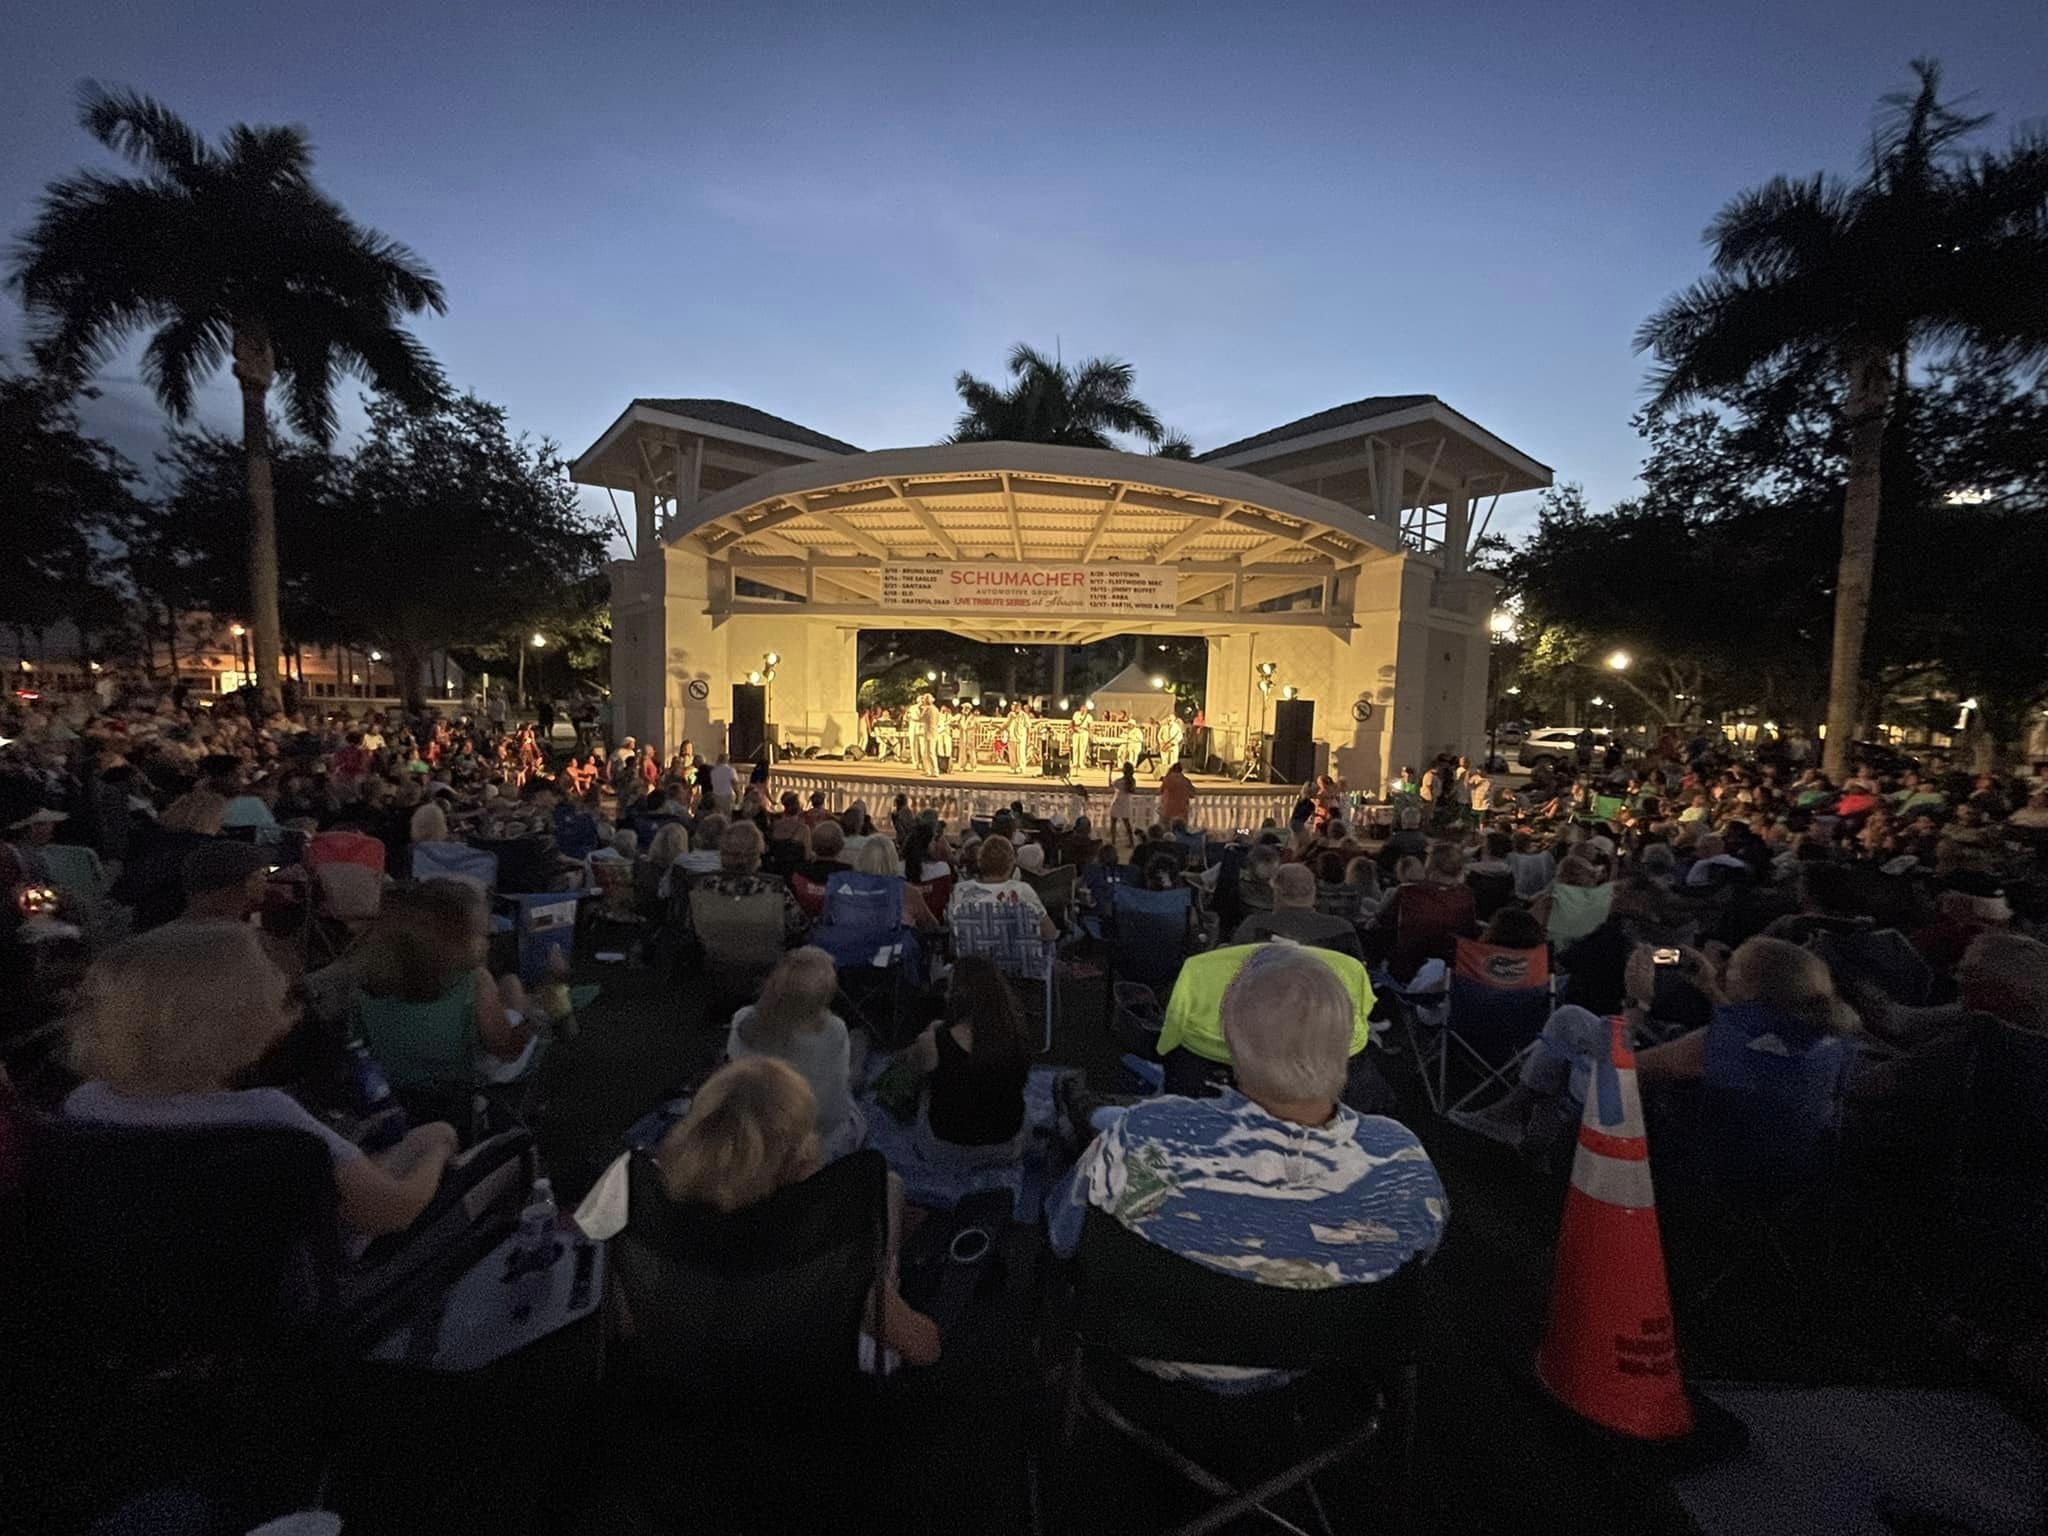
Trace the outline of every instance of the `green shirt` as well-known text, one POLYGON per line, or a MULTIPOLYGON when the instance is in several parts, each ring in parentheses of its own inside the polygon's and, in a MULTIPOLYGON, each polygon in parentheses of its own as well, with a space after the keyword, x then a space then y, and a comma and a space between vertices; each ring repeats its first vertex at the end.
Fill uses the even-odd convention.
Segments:
MULTIPOLYGON (((1222 1000, 1229 986, 1261 944, 1227 946, 1189 958, 1181 969, 1169 1001, 1157 1049, 1162 1057, 1177 1045, 1206 1060, 1227 1064, 1231 1059, 1220 1021, 1222 1000)), ((1352 1039, 1348 1054, 1355 1055, 1367 1047, 1374 995, 1364 966, 1353 957, 1318 947, 1303 949, 1334 970, 1353 998, 1355 1007, 1352 1039)))

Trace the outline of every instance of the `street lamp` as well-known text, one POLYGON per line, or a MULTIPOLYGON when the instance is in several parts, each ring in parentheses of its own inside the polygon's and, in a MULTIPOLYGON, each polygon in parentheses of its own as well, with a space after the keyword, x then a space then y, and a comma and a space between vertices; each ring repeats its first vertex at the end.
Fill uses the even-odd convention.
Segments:
MULTIPOLYGON (((525 676, 525 655, 526 647, 520 647, 517 671, 517 691, 519 703, 523 710, 526 703, 525 676)), ((546 646, 547 640, 543 633, 536 631, 531 636, 527 644, 533 649, 540 650, 546 646)))
POLYGON ((1156 690, 1163 690, 1166 685, 1166 679, 1160 675, 1155 675, 1150 678, 1150 685, 1156 690))
POLYGON ((237 622, 230 625, 230 633, 235 642, 235 652, 238 668, 242 674, 244 683, 249 682, 252 669, 248 654, 248 629, 242 624, 237 622))
POLYGON ((1605 663, 1608 668, 1616 672, 1626 671, 1632 663, 1632 658, 1628 652, 1618 648, 1606 657, 1605 663))
POLYGON ((1508 609, 1495 609, 1489 619, 1489 630, 1496 638, 1505 639, 1515 631, 1515 617, 1508 609))

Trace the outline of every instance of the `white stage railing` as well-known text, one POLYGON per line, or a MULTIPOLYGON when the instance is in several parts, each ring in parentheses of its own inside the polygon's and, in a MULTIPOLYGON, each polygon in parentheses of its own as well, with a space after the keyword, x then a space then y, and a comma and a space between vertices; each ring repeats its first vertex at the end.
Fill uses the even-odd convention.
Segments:
MULTIPOLYGON (((952 828, 975 818, 987 818, 1020 800, 1031 815, 1071 821, 1076 809, 1073 789, 1048 780, 1046 787, 1026 789, 918 776, 886 777, 864 773, 857 778, 814 769, 799 761, 778 763, 771 772, 773 793, 794 792, 807 802, 813 792, 824 792, 828 807, 837 811, 860 799, 875 822, 885 825, 897 794, 906 795, 913 810, 933 809, 952 828)), ((1257 829, 1268 817, 1285 827, 1299 791, 1279 786, 1251 786, 1196 790, 1189 820, 1193 828, 1224 839, 1239 829, 1257 829)), ((1140 829, 1159 819, 1157 790, 1142 789, 1132 797, 1133 821, 1140 829)), ((1106 826, 1113 794, 1104 788, 1091 788, 1087 795, 1088 814, 1098 830, 1106 826)))

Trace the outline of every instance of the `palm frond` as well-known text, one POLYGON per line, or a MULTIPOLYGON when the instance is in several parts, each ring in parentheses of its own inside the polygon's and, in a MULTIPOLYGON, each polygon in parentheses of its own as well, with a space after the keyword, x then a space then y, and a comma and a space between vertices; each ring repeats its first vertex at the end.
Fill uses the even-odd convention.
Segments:
POLYGON ((1012 376, 1020 379, 1032 374, 1055 374, 1061 371, 1060 364, 1025 343, 1019 343, 1014 345, 1006 361, 1006 369, 1012 376))
POLYGON ((80 123, 95 139, 136 164, 181 181, 212 166, 217 158, 196 130, 162 104, 143 94, 86 81, 79 87, 80 123))
POLYGON ((224 141, 231 176, 263 186, 311 186, 312 144, 307 130, 300 125, 273 125, 255 126, 236 124, 227 131, 224 141))
POLYGON ((1913 60, 1910 67, 1918 82, 1915 91, 1889 94, 1882 98, 1884 113, 1873 135, 1870 170, 1873 184, 1894 193, 1925 187, 1935 179, 1935 163, 1960 140, 1990 122, 1991 114, 1968 115, 1940 99, 1941 67, 1936 59, 1924 57, 1913 60))
POLYGON ((226 320, 210 311, 176 315, 160 327, 144 351, 141 374, 174 419, 182 420, 190 415, 195 384, 212 374, 232 353, 232 334, 226 320))
POLYGON ((1777 283, 1751 282, 1715 274, 1703 277, 1669 300, 1637 330, 1634 345, 1658 360, 1651 376, 1653 408, 1666 408, 1746 379, 1755 369, 1810 347, 1838 342, 1854 326, 1855 316, 1843 311, 1838 296, 1821 284, 1801 279, 1777 283))
POLYGON ((1780 177, 1736 195, 1719 211, 1707 232, 1714 268, 1724 274, 1774 280, 1836 257, 1855 212, 1849 189, 1823 174, 1804 179, 1780 177))
POLYGON ((1159 440, 1153 450, 1154 456, 1173 460, 1192 461, 1195 457, 1195 448, 1191 439, 1178 430, 1167 430, 1159 440))

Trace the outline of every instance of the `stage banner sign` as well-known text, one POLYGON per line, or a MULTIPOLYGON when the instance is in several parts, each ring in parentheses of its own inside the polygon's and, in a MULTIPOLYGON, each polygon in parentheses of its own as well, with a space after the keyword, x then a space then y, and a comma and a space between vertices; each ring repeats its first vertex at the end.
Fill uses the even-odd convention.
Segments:
POLYGON ((1178 572, 1174 567, 1128 564, 1031 564, 992 560, 973 562, 891 562, 881 565, 881 607, 989 614, 1085 614, 1172 617, 1178 608, 1178 572))

